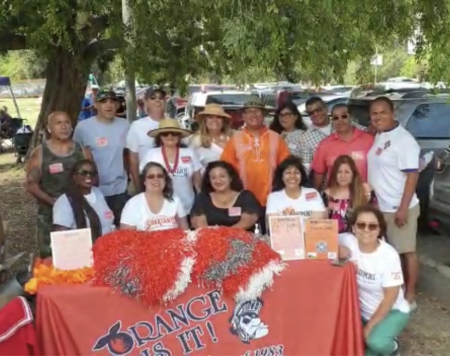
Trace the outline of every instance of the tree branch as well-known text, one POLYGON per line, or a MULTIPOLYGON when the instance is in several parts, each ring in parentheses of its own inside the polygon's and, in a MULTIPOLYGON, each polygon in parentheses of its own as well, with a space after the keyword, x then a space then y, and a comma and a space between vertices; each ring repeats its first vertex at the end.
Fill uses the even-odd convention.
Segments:
POLYGON ((81 31, 85 39, 89 40, 97 38, 99 34, 100 34, 108 27, 110 19, 110 17, 106 15, 101 15, 103 16, 94 17, 89 20, 87 24, 83 27, 81 31))
POLYGON ((15 35, 5 32, 7 33, 1 33, 0 36, 0 49, 8 51, 11 50, 23 50, 27 48, 27 46, 26 37, 21 35, 15 35))
POLYGON ((118 38, 107 38, 109 39, 94 40, 89 44, 87 46, 84 51, 84 55, 89 57, 96 58, 100 53, 105 52, 112 50, 117 49, 123 46, 123 40, 118 38))

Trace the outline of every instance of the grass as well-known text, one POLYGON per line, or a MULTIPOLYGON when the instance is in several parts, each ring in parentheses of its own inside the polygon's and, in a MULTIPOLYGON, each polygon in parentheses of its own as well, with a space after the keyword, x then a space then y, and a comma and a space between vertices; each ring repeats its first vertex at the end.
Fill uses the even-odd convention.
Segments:
MULTIPOLYGON (((17 102, 21 116, 21 118, 26 119, 28 124, 34 129, 37 121, 41 106, 40 102, 40 98, 18 98, 17 102)), ((13 117, 18 117, 17 112, 12 99, 6 98, 0 98, 0 106, 7 106, 9 114, 13 117)))

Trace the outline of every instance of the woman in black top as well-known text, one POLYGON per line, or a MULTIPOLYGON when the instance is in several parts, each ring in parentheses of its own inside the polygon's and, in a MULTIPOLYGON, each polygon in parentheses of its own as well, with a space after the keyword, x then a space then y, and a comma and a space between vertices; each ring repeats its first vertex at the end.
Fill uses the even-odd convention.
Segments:
POLYGON ((205 170, 203 178, 201 193, 197 195, 190 215, 193 227, 198 228, 218 225, 239 228, 246 230, 253 230, 255 224, 258 220, 261 212, 261 208, 255 196, 249 190, 244 190, 242 182, 233 166, 226 162, 222 161, 215 161, 208 164, 205 170))

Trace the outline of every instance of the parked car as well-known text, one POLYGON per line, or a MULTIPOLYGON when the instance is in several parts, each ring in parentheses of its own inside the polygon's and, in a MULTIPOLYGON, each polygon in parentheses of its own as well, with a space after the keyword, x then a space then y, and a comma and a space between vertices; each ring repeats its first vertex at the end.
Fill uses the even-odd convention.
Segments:
MULTIPOLYGON (((428 212, 430 197, 430 188, 435 172, 435 157, 443 153, 450 143, 450 105, 448 93, 432 94, 431 92, 419 90, 406 93, 393 93, 387 94, 394 104, 395 116, 399 123, 407 129, 416 139, 421 149, 421 153, 422 163, 426 162, 420 173, 417 191, 421 207, 421 215, 419 222, 423 229, 429 225, 428 212)), ((370 101, 379 95, 356 98, 350 98, 348 103, 350 113, 356 121, 363 125, 368 126, 370 122, 369 109, 370 101)))
MULTIPOLYGON (((326 104, 328 108, 328 112, 331 116, 331 112, 334 105, 338 104, 347 103, 348 99, 348 96, 338 95, 333 95, 325 94, 327 95, 320 94, 316 94, 313 96, 318 96, 322 98, 322 99, 326 104)), ((306 104, 305 104, 308 98, 312 96, 313 95, 309 95, 299 106, 298 104, 298 109, 302 116, 303 120, 303 121, 308 128, 312 125, 312 122, 306 110, 306 104)))
MULTIPOLYGON (((223 91, 199 92, 193 94, 190 99, 186 108, 185 115, 182 119, 182 125, 187 128, 191 128, 195 131, 196 115, 203 110, 206 104, 215 103, 220 104, 228 114, 232 117, 231 122, 231 127, 234 129, 242 128, 243 122, 241 111, 245 103, 255 97, 251 92, 231 90, 227 90, 223 91)), ((275 107, 267 106, 268 112, 267 120, 271 120, 275 111, 275 107)))
POLYGON ((450 147, 448 147, 438 155, 435 161, 435 169, 433 182, 430 186, 428 219, 430 227, 439 232, 447 235, 450 228, 450 147))

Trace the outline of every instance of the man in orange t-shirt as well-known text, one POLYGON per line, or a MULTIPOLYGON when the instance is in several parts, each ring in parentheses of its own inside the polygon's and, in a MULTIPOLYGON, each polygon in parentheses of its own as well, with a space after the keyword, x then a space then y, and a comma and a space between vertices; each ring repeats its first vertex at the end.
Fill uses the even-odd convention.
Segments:
POLYGON ((318 146, 313 158, 312 169, 314 172, 314 184, 316 189, 321 189, 323 181, 325 175, 330 173, 336 159, 342 155, 347 155, 353 158, 363 182, 367 182, 367 154, 374 142, 374 136, 357 128, 352 125, 352 121, 345 104, 339 104, 333 107, 332 116, 332 122, 336 131, 326 138, 322 140, 318 146))
MULTIPOLYGON (((245 127, 234 135, 226 145, 222 154, 221 159, 230 163, 236 168, 246 189, 250 190, 256 197, 263 208, 265 208, 268 195, 271 191, 274 172, 276 168, 284 159, 291 154, 285 142, 277 133, 266 128, 264 122, 266 111, 264 104, 257 98, 245 104, 243 110, 243 116, 245 127)), ((263 209, 262 215, 260 221, 261 233, 266 233, 265 220, 265 209, 263 209)))

